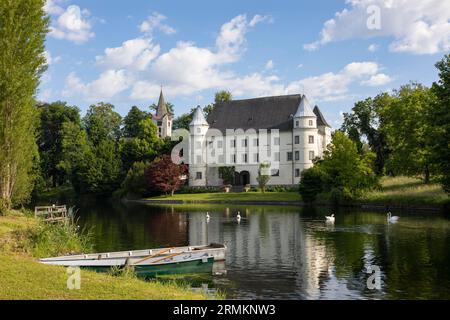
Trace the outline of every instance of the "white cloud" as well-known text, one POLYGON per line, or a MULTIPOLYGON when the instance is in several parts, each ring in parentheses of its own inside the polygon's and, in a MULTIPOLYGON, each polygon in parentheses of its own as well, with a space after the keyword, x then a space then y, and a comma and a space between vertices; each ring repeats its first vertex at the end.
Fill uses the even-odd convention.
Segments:
POLYGON ((363 80, 361 84, 365 85, 370 86, 376 87, 384 85, 391 82, 392 81, 391 77, 385 74, 381 73, 379 74, 374 75, 369 79, 364 81, 363 80))
POLYGON ((270 70, 274 68, 274 64, 273 60, 270 60, 266 63, 265 68, 266 70, 270 70))
POLYGON ((450 1, 434 0, 347 0, 348 8, 336 13, 334 18, 326 21, 320 34, 319 40, 303 46, 307 50, 315 50, 327 43, 357 38, 388 37, 394 38, 389 47, 392 52, 404 52, 416 54, 433 54, 450 50, 450 1), (374 5, 380 8, 380 28, 368 28, 367 22, 371 14, 366 9, 374 5))
POLYGON ((64 10, 59 4, 64 2, 64 0, 47 0, 44 6, 44 10, 50 15, 59 15, 63 13, 64 11, 64 10))
POLYGON ((368 51, 370 52, 374 52, 378 51, 379 47, 377 44, 371 44, 370 46, 369 44, 368 51))
POLYGON ((114 48, 109 48, 105 49, 105 54, 102 56, 97 56, 96 59, 97 64, 112 69, 119 69, 127 67, 141 71, 146 69, 151 61, 157 57, 160 51, 160 46, 152 43, 151 39, 138 38, 123 42, 122 46, 114 48))
POLYGON ((44 56, 47 62, 47 65, 51 65, 57 63, 61 60, 61 58, 60 56, 54 57, 51 55, 50 51, 46 50, 45 52, 44 50, 44 56))
POLYGON ((155 29, 159 30, 168 35, 176 33, 176 30, 168 25, 163 23, 167 18, 167 17, 157 12, 152 13, 146 20, 140 26, 140 31, 144 33, 149 34, 151 35, 155 29))
POLYGON ((294 81, 287 85, 287 93, 293 93, 304 92, 309 96, 314 99, 322 101, 334 101, 348 99, 349 95, 350 86, 355 83, 361 81, 366 85, 377 86, 376 81, 382 82, 382 80, 386 81, 385 74, 379 74, 380 66, 374 62, 354 62, 347 65, 340 71, 336 73, 331 72, 316 76, 310 77, 296 81, 294 81))
POLYGON ((265 22, 273 23, 273 19, 272 17, 267 15, 265 16, 259 15, 255 15, 251 20, 249 23, 249 26, 252 27, 256 26, 258 23, 265 22))
POLYGON ((111 99, 111 98, 129 88, 131 79, 126 74, 125 70, 107 70, 100 75, 98 79, 86 84, 85 85, 75 73, 70 73, 66 80, 66 84, 63 93, 64 96, 69 97, 81 95, 88 101, 95 102, 111 99))
MULTIPOLYGON (((293 81, 286 84, 276 76, 267 74, 266 69, 250 74, 237 74, 227 66, 239 60, 245 50, 246 34, 251 28, 250 23, 254 18, 250 19, 243 15, 239 15, 223 25, 217 37, 215 47, 201 47, 191 42, 178 42, 176 46, 161 54, 158 45, 153 43, 151 38, 139 38, 126 41, 119 47, 106 49, 103 55, 96 57, 97 65, 106 68, 96 80, 84 84, 74 73, 67 76, 65 94, 80 96, 89 101, 97 101, 109 99, 126 91, 130 99, 146 101, 158 98, 161 83, 167 96, 177 97, 197 95, 205 90, 227 89, 231 91, 235 97, 248 96, 253 97, 294 93, 306 93, 313 99, 324 101, 333 101, 351 98, 350 88, 354 85, 373 86, 386 84, 388 76, 379 72, 381 68, 377 63, 368 61, 350 63, 337 72, 332 72, 293 81)), ((274 67, 273 61, 269 60, 266 66, 269 69, 274 67)))
POLYGON ((96 35, 91 30, 91 25, 88 19, 90 15, 89 11, 85 9, 81 10, 77 5, 71 5, 58 17, 55 23, 51 26, 49 35, 57 39, 63 39, 79 44, 86 42, 91 38, 92 38, 96 35))

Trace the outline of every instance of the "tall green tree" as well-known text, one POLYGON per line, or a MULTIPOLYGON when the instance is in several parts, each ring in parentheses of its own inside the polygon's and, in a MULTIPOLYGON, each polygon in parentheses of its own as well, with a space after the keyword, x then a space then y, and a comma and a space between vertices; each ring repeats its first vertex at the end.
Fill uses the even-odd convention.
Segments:
POLYGON ((86 115, 83 119, 83 124, 86 131, 90 140, 96 145, 101 141, 107 139, 112 139, 116 141, 120 140, 121 134, 121 124, 122 120, 121 115, 114 111, 114 106, 108 103, 101 102, 95 105, 90 106, 86 115))
POLYGON ((68 122, 74 123, 78 127, 82 126, 78 107, 68 106, 66 102, 59 101, 49 104, 43 104, 38 107, 40 118, 40 123, 38 133, 38 143, 41 167, 41 174, 44 181, 49 181, 52 187, 63 184, 67 179, 64 172, 58 166, 62 159, 63 154, 62 149, 63 132, 62 129, 64 124, 68 122))
POLYGON ((151 162, 159 153, 163 144, 163 140, 158 137, 158 129, 151 118, 142 119, 138 125, 135 137, 126 138, 122 138, 120 142, 120 152, 122 160, 125 175, 135 162, 151 162))
POLYGON ((381 121, 380 130, 385 138, 387 146, 390 151, 390 156, 386 164, 387 171, 396 174, 414 175, 423 174, 425 182, 429 182, 432 169, 431 162, 430 135, 433 124, 428 121, 427 115, 431 107, 434 103, 434 95, 428 88, 416 83, 412 83, 401 87, 399 90, 394 91, 390 99, 386 99, 384 104, 379 110, 381 121))
POLYGON ((353 108, 351 113, 344 113, 344 122, 341 130, 344 132, 355 142, 360 154, 363 150, 364 141, 366 140, 372 151, 376 153, 375 170, 376 174, 382 174, 389 155, 389 149, 387 148, 386 139, 383 133, 379 130, 380 122, 380 117, 379 112, 381 108, 391 100, 391 96, 386 93, 382 93, 373 98, 369 98, 365 100, 357 102, 353 108))
POLYGON ((45 38, 48 31, 49 20, 44 11, 45 0, 1 0, 0 5, 0 211, 8 209, 13 205, 22 203, 28 199, 34 184, 34 172, 38 155, 36 141, 36 113, 34 100, 40 77, 46 68, 45 49, 45 38))
POLYGON ((141 129, 140 126, 141 121, 145 119, 151 119, 151 115, 147 112, 140 110, 137 106, 133 106, 123 120, 122 136, 125 138, 130 138, 137 137, 139 134, 141 129))
POLYGON ((436 66, 439 71, 439 81, 433 84, 432 90, 436 98, 436 100, 429 112, 429 122, 432 129, 432 136, 431 143, 432 161, 437 168, 439 173, 441 182, 446 192, 450 194, 450 109, 450 54, 446 54, 443 59, 436 64, 436 66))

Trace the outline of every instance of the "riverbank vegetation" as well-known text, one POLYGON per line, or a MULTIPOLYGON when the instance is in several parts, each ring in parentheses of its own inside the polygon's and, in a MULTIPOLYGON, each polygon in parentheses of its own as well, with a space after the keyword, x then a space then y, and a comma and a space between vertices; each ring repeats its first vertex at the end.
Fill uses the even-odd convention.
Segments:
POLYGON ((52 255, 66 254, 72 252, 86 252, 91 249, 88 238, 80 234, 75 225, 48 225, 41 222, 30 215, 16 211, 8 211, 8 215, 0 216, 0 262, 0 299, 48 299, 52 300, 65 299, 156 299, 206 299, 204 294, 191 292, 187 286, 165 281, 145 282, 129 276, 114 276, 110 274, 101 274, 85 270, 81 270, 81 290, 68 290, 67 285, 67 268, 43 265, 37 262, 37 258, 52 255))

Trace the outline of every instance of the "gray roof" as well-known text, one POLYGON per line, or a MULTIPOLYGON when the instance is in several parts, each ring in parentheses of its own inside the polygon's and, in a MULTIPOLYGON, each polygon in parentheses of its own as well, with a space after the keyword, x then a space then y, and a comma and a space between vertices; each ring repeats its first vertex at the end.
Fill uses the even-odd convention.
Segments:
POLYGON ((260 129, 278 129, 281 131, 288 131, 293 129, 293 116, 297 113, 302 99, 302 95, 286 95, 284 96, 278 96, 241 100, 235 100, 228 102, 219 103, 209 115, 207 120, 211 128, 217 129, 224 132, 227 129, 240 129, 247 130, 252 128, 257 130, 260 129))
POLYGON ((317 122, 318 126, 323 126, 330 127, 330 128, 332 127, 328 124, 318 106, 315 106, 314 110, 313 110, 315 114, 317 117, 317 122))
POLYGON ((316 116, 308 100, 304 94, 303 96, 300 103, 300 104, 296 113, 294 117, 296 118, 303 117, 314 117, 316 116))
POLYGON ((204 116, 202 108, 199 106, 198 106, 195 111, 193 115, 193 118, 190 124, 190 126, 201 126, 203 125, 208 126, 208 124, 204 116))

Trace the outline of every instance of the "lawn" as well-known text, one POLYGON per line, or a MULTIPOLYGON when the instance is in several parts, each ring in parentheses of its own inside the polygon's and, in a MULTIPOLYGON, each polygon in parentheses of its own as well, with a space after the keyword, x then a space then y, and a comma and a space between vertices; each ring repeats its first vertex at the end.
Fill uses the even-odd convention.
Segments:
POLYGON ((173 283, 147 282, 128 276, 115 276, 83 270, 81 272, 81 290, 68 290, 67 285, 68 276, 64 267, 47 266, 38 263, 36 258, 31 257, 21 243, 15 243, 17 239, 21 239, 38 225, 35 219, 16 212, 11 216, 0 216, 0 299, 29 300, 60 300, 64 299, 89 300, 133 299, 162 300, 169 299, 194 300, 207 299, 204 295, 192 292, 188 288, 173 283))
POLYGON ((253 201, 276 202, 298 202, 302 200, 298 192, 269 192, 265 193, 259 192, 249 192, 247 193, 208 193, 186 194, 175 194, 173 197, 169 196, 162 196, 149 198, 146 200, 167 200, 182 201, 186 203, 205 202, 232 202, 247 201, 251 202, 253 201))
MULTIPOLYGON (((440 206, 448 203, 450 199, 439 184, 434 183, 424 184, 421 179, 410 177, 383 177, 380 181, 381 189, 365 193, 358 202, 363 203, 383 204, 432 205, 440 206)), ((175 194, 173 197, 169 196, 162 196, 149 198, 145 200, 181 201, 186 204, 215 203, 266 202, 293 202, 291 203, 301 202, 301 197, 298 192, 268 192, 264 193, 258 192, 249 192, 247 193, 206 193, 184 194, 175 194)), ((329 203, 330 195, 327 193, 323 193, 317 196, 317 202, 323 204, 329 203)))
POLYGON ((449 202, 449 198, 440 185, 434 183, 426 184, 425 185, 421 179, 409 177, 384 177, 380 180, 382 188, 379 190, 370 192, 364 195, 361 201, 365 202, 382 203, 390 204, 391 203, 412 204, 437 205, 442 205, 449 202))

